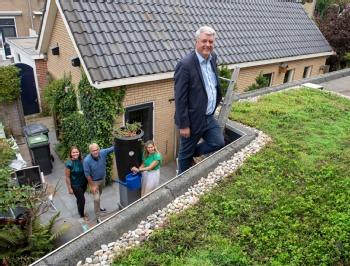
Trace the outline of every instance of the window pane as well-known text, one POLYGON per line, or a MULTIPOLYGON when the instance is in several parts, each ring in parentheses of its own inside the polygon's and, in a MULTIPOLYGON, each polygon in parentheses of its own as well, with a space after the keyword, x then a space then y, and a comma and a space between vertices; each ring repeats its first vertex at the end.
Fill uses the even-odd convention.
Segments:
POLYGON ((14 27, 15 23, 14 19, 5 19, 1 18, 0 21, 0 26, 7 25, 13 25, 14 27))

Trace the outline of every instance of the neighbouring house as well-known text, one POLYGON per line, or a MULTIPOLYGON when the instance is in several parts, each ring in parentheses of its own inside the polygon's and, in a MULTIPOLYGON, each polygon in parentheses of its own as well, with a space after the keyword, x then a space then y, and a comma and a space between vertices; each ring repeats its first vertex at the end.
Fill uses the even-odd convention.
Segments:
POLYGON ((158 143, 158 147, 167 162, 173 160, 177 152, 177 134, 173 119, 174 111, 173 72, 177 62, 194 48, 194 33, 201 25, 211 25, 217 32, 216 50, 220 65, 225 65, 231 69, 238 65, 241 69, 237 85, 239 91, 243 91, 254 82, 261 71, 269 80, 271 86, 321 74, 325 68, 325 59, 334 52, 315 24, 309 17, 300 1, 250 0, 221 1, 205 0, 197 1, 171 0, 159 1, 145 0, 123 1, 76 1, 52 0, 47 2, 41 30, 38 40, 38 51, 47 58, 47 72, 55 79, 62 78, 65 73, 71 73, 73 83, 77 84, 80 80, 81 70, 85 72, 91 85, 97 89, 126 87, 124 103, 125 111, 123 122, 134 119, 142 121, 147 135, 158 143))
POLYGON ((5 60, 6 56, 10 56, 10 50, 5 40, 9 37, 37 36, 37 32, 39 31, 41 19, 43 13, 43 9, 45 5, 45 0, 1 0, 0 9, 0 59, 5 60))
POLYGON ((22 81, 21 86, 21 99, 24 115, 29 115, 39 113, 42 108, 41 103, 42 105, 43 89, 47 85, 46 66, 46 60, 42 54, 40 54, 36 48, 37 37, 15 37, 13 38, 7 38, 7 43, 11 51, 12 59, 12 63, 21 69, 21 77, 22 81))

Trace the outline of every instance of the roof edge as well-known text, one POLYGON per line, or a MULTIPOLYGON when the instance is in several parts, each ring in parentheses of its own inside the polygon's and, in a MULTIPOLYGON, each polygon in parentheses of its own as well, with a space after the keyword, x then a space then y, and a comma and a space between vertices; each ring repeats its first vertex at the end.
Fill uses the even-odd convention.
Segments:
MULTIPOLYGON (((65 16, 61 6, 59 0, 56 0, 56 5, 60 13, 66 29, 74 47, 75 51, 76 51, 79 58, 84 71, 87 77, 90 84, 93 84, 93 82, 90 74, 81 54, 76 42, 73 34, 72 33, 71 29, 67 20, 65 16)), ((55 0, 51 0, 54 1, 55 1, 55 0)))
MULTIPOLYGON (((112 80, 108 81, 89 83, 94 87, 98 89, 102 89, 106 88, 123 86, 142 83, 162 80, 169 79, 173 78, 174 72, 170 72, 164 73, 127 78, 112 80)), ((326 52, 315 54, 304 55, 300 56, 286 57, 282 58, 265 60, 242 63, 232 64, 227 65, 228 69, 232 69, 235 67, 245 68, 250 67, 264 65, 279 63, 287 61, 293 61, 306 59, 319 57, 328 56, 335 54, 332 50, 332 52, 326 52)))
POLYGON ((230 69, 232 69, 237 66, 241 68, 253 67, 255 66, 272 64, 279 63, 287 61, 293 61, 307 59, 319 57, 328 56, 335 54, 334 50, 330 52, 324 52, 315 54, 311 54, 298 56, 288 57, 272 59, 257 61, 250 62, 246 62, 234 64, 229 64, 226 66, 230 69))
POLYGON ((54 0, 47 0, 44 13, 44 17, 43 17, 40 31, 37 44, 37 50, 41 53, 45 53, 48 51, 50 38, 44 38, 47 34, 51 34, 54 24, 56 15, 58 10, 54 0))

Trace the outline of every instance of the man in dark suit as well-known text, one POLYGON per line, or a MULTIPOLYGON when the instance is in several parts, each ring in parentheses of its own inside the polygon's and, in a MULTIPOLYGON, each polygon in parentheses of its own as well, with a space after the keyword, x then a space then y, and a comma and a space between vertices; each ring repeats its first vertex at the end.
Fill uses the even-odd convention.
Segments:
POLYGON ((181 173, 189 168, 193 162, 193 158, 205 154, 218 150, 224 146, 224 140, 222 132, 214 116, 215 110, 221 99, 221 95, 216 63, 216 56, 213 52, 216 32, 208 26, 203 26, 196 31, 195 38, 195 50, 186 56, 177 64, 174 77, 175 81, 175 123, 178 127, 180 132, 180 145, 178 159, 179 173, 181 173), (202 138, 203 142, 198 143, 202 138))

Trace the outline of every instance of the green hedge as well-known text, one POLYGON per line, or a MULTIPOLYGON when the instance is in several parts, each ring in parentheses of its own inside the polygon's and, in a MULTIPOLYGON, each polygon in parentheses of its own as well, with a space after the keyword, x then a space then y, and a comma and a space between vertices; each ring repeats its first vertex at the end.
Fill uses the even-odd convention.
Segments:
POLYGON ((14 101, 19 97, 20 93, 20 84, 19 71, 20 71, 17 67, 10 65, 12 66, 6 66, 0 67, 0 103, 5 102, 9 103, 14 101))

